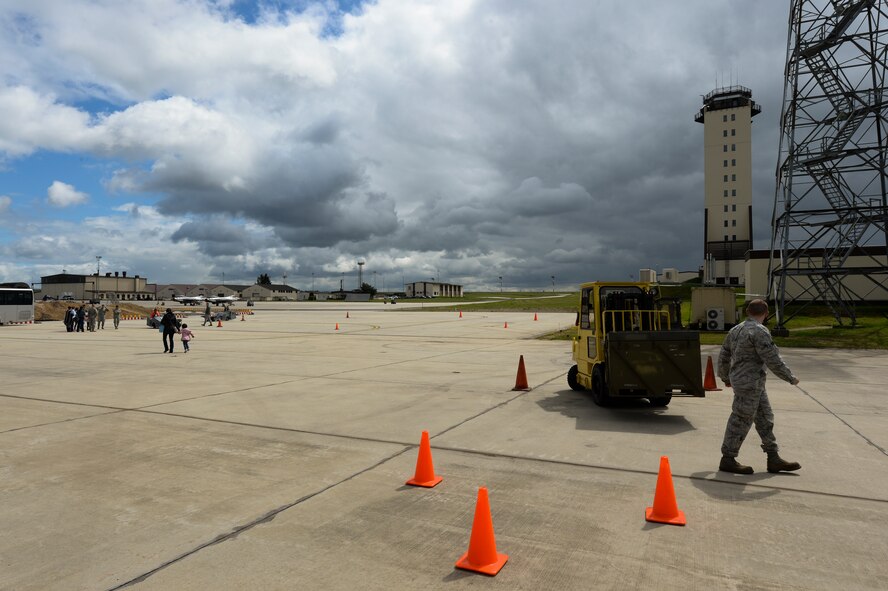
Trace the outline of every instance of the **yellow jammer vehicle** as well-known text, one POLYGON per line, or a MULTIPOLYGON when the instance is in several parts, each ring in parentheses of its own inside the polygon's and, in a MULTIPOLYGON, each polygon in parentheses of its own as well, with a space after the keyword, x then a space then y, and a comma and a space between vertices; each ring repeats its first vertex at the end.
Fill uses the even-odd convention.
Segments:
POLYGON ((578 313, 577 334, 573 342, 573 357, 576 363, 567 374, 568 385, 575 390, 590 390, 595 403, 602 407, 619 398, 647 398, 653 406, 666 407, 675 395, 705 397, 702 381, 699 333, 682 329, 680 319, 680 301, 660 299, 657 286, 649 283, 617 282, 590 282, 582 285, 580 308, 578 313))

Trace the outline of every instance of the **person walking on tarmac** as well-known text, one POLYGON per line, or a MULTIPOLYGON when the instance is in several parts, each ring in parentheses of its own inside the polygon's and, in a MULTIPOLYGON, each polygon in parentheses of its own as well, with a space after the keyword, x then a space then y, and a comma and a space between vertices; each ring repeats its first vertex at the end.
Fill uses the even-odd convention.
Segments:
POLYGON ((84 324, 86 320, 86 309, 82 303, 76 312, 76 328, 75 332, 84 332, 84 324))
POLYGON ((208 322, 212 326, 211 306, 209 301, 207 301, 206 304, 203 317, 203 322, 202 326, 206 326, 208 322))
POLYGON ((97 311, 93 304, 89 304, 89 305, 86 311, 87 328, 89 332, 95 332, 96 329, 97 311))
POLYGON ((736 459, 741 446, 753 423, 762 441, 761 447, 767 455, 767 471, 773 473, 800 470, 800 463, 784 461, 779 455, 777 442, 773 432, 774 416, 765 388, 766 376, 765 365, 777 376, 793 385, 800 382, 782 360, 768 330, 763 324, 768 315, 768 307, 765 301, 756 298, 747 305, 747 320, 731 329, 725 339, 718 360, 718 373, 725 385, 734 389, 734 399, 722 446, 722 458, 718 470, 740 474, 753 474, 753 468, 739 463, 736 459))
POLYGON ((174 336, 178 331, 179 323, 175 316, 170 308, 167 308, 160 322, 163 328, 164 353, 173 353, 174 343, 174 336))

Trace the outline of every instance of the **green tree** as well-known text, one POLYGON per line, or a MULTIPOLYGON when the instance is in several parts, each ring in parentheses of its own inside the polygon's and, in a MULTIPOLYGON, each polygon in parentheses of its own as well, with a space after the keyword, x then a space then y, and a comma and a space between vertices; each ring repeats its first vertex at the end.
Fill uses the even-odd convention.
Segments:
POLYGON ((267 273, 263 273, 257 278, 256 283, 259 285, 271 285, 271 280, 268 274, 267 273))
POLYGON ((361 288, 361 292, 366 293, 370 293, 371 297, 371 298, 375 296, 377 292, 376 288, 367 283, 362 283, 361 288))

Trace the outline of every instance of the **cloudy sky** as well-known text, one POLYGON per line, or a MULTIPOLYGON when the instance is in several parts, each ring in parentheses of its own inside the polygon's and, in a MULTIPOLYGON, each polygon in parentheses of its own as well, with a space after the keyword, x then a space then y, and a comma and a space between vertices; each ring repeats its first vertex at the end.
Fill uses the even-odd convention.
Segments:
POLYGON ((365 279, 387 289, 434 277, 476 289, 498 287, 500 275, 506 289, 550 287, 553 274, 560 289, 591 279, 627 279, 642 267, 696 269, 702 260, 703 126, 692 120, 704 93, 733 81, 750 87, 764 111, 753 123, 755 246, 767 247, 777 156, 788 3, 771 0, 624 1, 610 0, 339 0, 0 0, 0 281, 39 281, 40 276, 63 271, 93 273, 99 254, 103 271, 124 270, 161 282, 250 282, 262 273, 300 287, 356 287, 356 260, 365 260, 365 279))

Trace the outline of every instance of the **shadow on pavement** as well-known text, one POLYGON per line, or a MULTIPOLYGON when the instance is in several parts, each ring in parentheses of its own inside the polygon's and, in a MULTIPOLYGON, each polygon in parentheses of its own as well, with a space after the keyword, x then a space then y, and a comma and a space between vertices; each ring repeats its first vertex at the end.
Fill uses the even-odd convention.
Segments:
POLYGON ((703 471, 690 474, 690 481, 696 488, 712 498, 733 501, 752 501, 767 498, 780 493, 778 488, 763 489, 758 487, 748 490, 747 485, 770 479, 778 475, 765 472, 748 475, 737 475, 723 472, 709 471, 703 471))
POLYGON ((442 578, 442 582, 453 582, 462 580, 471 577, 478 577, 482 579, 489 578, 484 575, 480 575, 476 573, 469 572, 462 570, 456 569, 446 576, 442 578))
POLYGON ((558 412, 568 417, 576 419, 576 428, 583 430, 654 434, 659 435, 673 435, 696 429, 684 416, 675 414, 667 408, 652 407, 646 399, 628 399, 616 401, 609 407, 600 407, 595 404, 589 394, 570 390, 563 390, 536 402, 546 412, 558 412))

